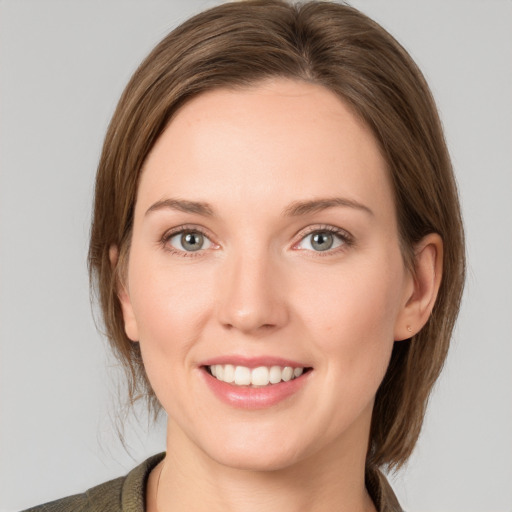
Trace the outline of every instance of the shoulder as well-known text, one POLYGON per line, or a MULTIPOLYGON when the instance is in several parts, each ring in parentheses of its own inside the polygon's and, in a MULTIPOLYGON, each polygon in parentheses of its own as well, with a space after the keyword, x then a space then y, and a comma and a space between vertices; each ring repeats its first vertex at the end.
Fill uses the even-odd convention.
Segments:
POLYGON ((83 493, 70 496, 41 505, 27 509, 23 512, 140 512, 144 512, 145 494, 146 483, 150 472, 162 459, 166 455, 162 453, 149 458, 125 476, 106 482, 94 487, 83 493))
POLYGON ((62 512, 73 511, 79 512, 87 510, 87 506, 85 498, 85 494, 76 494, 78 495, 71 496, 27 509, 23 512, 62 512))
POLYGON ((70 496, 28 509, 24 512, 86 512, 121 511, 120 501, 121 492, 126 477, 122 477, 104 483, 94 487, 83 493, 70 496))

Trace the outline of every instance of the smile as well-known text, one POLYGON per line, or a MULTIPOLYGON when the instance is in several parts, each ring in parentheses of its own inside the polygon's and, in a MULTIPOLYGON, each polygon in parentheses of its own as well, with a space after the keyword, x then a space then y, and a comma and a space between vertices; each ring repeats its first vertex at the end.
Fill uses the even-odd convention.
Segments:
POLYGON ((301 376, 308 368, 285 366, 261 366, 254 368, 243 366, 228 364, 214 364, 216 365, 205 366, 208 372, 219 381, 237 386, 263 387, 289 381, 301 376))
POLYGON ((308 387, 314 368, 297 361, 271 356, 245 357, 237 355, 229 356, 221 356, 202 363, 199 367, 203 382, 218 399, 231 407, 248 410, 259 410, 277 405, 283 402, 290 403, 294 396, 298 398, 302 395, 301 390, 308 387))

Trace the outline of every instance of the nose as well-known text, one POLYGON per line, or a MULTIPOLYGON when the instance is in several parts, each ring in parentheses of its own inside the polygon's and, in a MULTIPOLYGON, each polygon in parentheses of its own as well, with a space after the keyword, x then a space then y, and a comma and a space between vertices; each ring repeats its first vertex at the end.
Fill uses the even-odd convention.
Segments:
POLYGON ((281 328, 288 322, 288 310, 286 300, 286 289, 282 270, 266 256, 246 255, 237 254, 225 261, 220 281, 218 300, 218 318, 223 327, 227 329, 235 329, 246 334, 259 335, 281 328))

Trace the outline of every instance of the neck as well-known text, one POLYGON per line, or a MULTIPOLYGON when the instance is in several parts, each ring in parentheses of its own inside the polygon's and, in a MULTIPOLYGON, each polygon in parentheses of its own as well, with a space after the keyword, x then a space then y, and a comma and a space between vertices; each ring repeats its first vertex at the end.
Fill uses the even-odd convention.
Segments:
POLYGON ((320 453, 316 453, 285 468, 268 471, 261 471, 229 467, 214 460, 192 443, 176 425, 169 421, 166 457, 153 473, 147 493, 153 495, 155 499, 148 499, 148 511, 165 512, 182 512, 193 510, 199 512, 261 512, 278 510, 282 512, 331 512, 335 510, 357 512, 376 511, 365 487, 364 480, 365 446, 356 446, 352 443, 337 442, 335 446, 328 446, 320 453))

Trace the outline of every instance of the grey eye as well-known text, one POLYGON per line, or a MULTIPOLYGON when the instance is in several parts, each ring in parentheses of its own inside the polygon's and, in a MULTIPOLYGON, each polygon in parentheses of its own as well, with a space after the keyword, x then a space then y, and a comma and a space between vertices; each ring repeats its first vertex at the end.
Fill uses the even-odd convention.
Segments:
POLYGON ((209 248, 212 245, 209 239, 201 233, 197 231, 184 231, 174 235, 169 239, 168 243, 174 248, 180 251, 189 252, 195 252, 200 250, 209 248))
POLYGON ((334 241, 334 237, 332 233, 328 232, 319 232, 311 234, 311 247, 315 250, 320 251, 324 251, 332 248, 334 241))
POLYGON ((300 249, 304 249, 316 252, 324 252, 332 249, 336 249, 346 243, 344 236, 328 230, 320 230, 312 232, 304 237, 297 246, 300 249))
POLYGON ((188 251, 196 251, 202 248, 204 242, 204 238, 202 234, 195 232, 193 233, 183 233, 181 236, 181 244, 184 249, 188 251))

